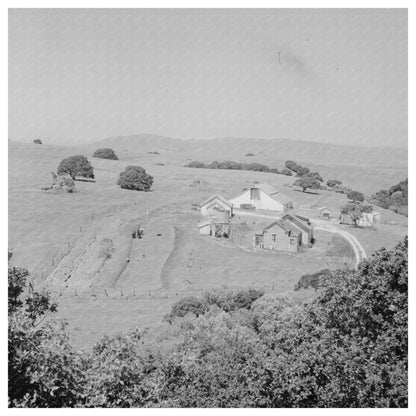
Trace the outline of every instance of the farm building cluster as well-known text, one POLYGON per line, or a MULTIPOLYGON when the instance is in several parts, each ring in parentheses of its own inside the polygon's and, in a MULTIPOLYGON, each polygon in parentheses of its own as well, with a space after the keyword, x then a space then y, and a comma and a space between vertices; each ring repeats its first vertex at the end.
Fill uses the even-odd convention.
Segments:
POLYGON ((292 199, 267 184, 254 184, 243 189, 240 195, 229 200, 220 195, 214 195, 204 201, 200 205, 201 213, 205 219, 198 224, 199 234, 217 237, 230 238, 232 231, 232 218, 234 214, 234 209, 247 210, 262 210, 282 214, 281 218, 275 221, 265 228, 261 234, 253 234, 253 246, 257 248, 297 252, 300 245, 310 245, 313 240, 313 227, 309 219, 301 216, 287 213, 293 206, 292 199))

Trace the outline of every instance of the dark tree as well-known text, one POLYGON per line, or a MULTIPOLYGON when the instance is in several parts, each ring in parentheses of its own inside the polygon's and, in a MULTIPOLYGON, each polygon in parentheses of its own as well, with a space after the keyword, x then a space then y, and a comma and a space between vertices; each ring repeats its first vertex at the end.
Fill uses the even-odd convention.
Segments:
POLYGON ((298 177, 303 177, 308 175, 310 171, 309 168, 303 167, 299 165, 291 169, 295 171, 298 177))
POLYGON ((35 144, 42 144, 42 141, 39 139, 34 139, 33 142, 35 144))
POLYGON ((80 360, 71 347, 63 329, 53 326, 48 317, 56 311, 57 306, 48 293, 35 291, 31 284, 27 285, 28 270, 11 266, 9 253, 8 282, 8 315, 9 319, 8 334, 8 395, 10 407, 74 407, 82 404, 83 376, 81 372, 80 360))
POLYGON ((58 167, 57 171, 58 175, 69 175, 74 181, 78 177, 89 178, 94 179, 93 168, 88 160, 85 156, 81 155, 76 155, 68 157, 62 160, 58 167))
POLYGON ((288 169, 288 168, 284 168, 281 170, 281 174, 288 176, 292 176, 292 174, 291 170, 288 169))
POLYGON ((196 161, 193 161, 189 162, 186 166, 186 167, 197 168, 206 168, 206 165, 202 162, 196 161))
POLYGON ((354 202, 363 202, 364 200, 364 194, 360 192, 356 191, 352 191, 347 194, 347 198, 353 201, 354 202))
POLYGON ((302 177, 294 182, 294 185, 297 186, 301 187, 303 192, 305 192, 307 188, 308 189, 320 189, 320 182, 314 178, 308 177, 302 177))
POLYGON ((370 204, 364 205, 360 204, 356 202, 352 202, 354 203, 349 203, 341 207, 341 213, 345 215, 349 215, 349 216, 353 222, 354 227, 357 227, 359 223, 361 218, 363 217, 362 213, 369 213, 373 211, 373 206, 369 205, 370 204))
POLYGON ((291 160, 289 160, 285 162, 285 166, 287 169, 291 169, 291 171, 293 167, 298 166, 296 162, 291 160))
POLYGON ((323 178, 322 177, 319 173, 320 172, 310 172, 305 175, 308 177, 310 177, 315 179, 319 181, 319 182, 323 182, 323 178))
POLYGON ((331 188, 332 188, 338 185, 340 185, 343 183, 340 181, 335 179, 331 179, 327 181, 327 186, 331 188))
POLYGON ((94 152, 93 157, 97 158, 113 160, 117 160, 119 159, 117 155, 115 153, 113 149, 109 148, 102 148, 98 149, 94 152))
POLYGON ((150 190, 153 183, 153 177, 147 174, 143 168, 139 166, 127 166, 124 172, 121 172, 117 183, 121 188, 125 189, 141 191, 145 191, 146 192, 150 190))
POLYGON ((247 157, 249 157, 256 156, 252 153, 248 153, 244 155, 247 157))
POLYGON ((197 316, 204 314, 208 310, 209 306, 207 301, 203 299, 198 298, 194 296, 191 296, 184 298, 177 302, 172 306, 171 311, 164 319, 171 323, 173 319, 179 317, 185 317, 188 313, 192 313, 197 316))

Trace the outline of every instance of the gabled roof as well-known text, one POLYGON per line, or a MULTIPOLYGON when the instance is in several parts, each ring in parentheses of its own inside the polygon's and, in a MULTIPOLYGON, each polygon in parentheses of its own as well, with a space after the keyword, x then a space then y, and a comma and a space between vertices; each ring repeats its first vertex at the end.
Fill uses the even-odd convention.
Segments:
POLYGON ((268 230, 272 228, 277 225, 278 226, 290 235, 294 235, 297 236, 301 233, 293 227, 288 221, 282 220, 277 220, 270 224, 266 227, 263 230, 263 232, 268 230))
POLYGON ((218 194, 215 194, 204 201, 199 205, 201 206, 205 205, 208 203, 214 200, 214 199, 218 199, 219 200, 229 207, 232 208, 232 203, 230 202, 222 196, 218 194))
POLYGON ((260 189, 271 197, 275 200, 285 205, 293 202, 293 200, 292 199, 270 185, 266 183, 261 183, 257 184, 253 184, 243 189, 246 190, 256 188, 260 189))
POLYGON ((308 232, 313 228, 308 218, 297 215, 287 214, 282 217, 282 219, 292 222, 297 226, 308 232))

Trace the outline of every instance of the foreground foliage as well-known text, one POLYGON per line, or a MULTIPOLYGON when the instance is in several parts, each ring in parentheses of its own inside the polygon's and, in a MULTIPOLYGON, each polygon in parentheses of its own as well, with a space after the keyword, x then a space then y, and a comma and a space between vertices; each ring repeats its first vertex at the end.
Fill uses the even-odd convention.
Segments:
POLYGON ((9 395, 12 405, 40 406, 131 407, 406 407, 408 403, 407 393, 408 345, 407 325, 408 287, 408 243, 406 238, 392 250, 382 249, 360 264, 357 270, 324 271, 304 277, 296 289, 312 285, 317 291, 314 300, 302 305, 295 304, 291 299, 264 294, 255 290, 227 291, 222 290, 212 291, 201 297, 187 298, 173 305, 169 320, 158 330, 146 332, 137 330, 124 336, 104 337, 89 354, 75 353, 68 344, 62 330, 50 327, 42 328, 43 336, 36 335, 38 318, 52 309, 47 296, 31 302, 20 300, 27 272, 20 269, 9 268, 9 367, 9 395), (16 316, 21 316, 27 326, 15 322, 16 316), (29 343, 35 342, 35 349, 29 343))

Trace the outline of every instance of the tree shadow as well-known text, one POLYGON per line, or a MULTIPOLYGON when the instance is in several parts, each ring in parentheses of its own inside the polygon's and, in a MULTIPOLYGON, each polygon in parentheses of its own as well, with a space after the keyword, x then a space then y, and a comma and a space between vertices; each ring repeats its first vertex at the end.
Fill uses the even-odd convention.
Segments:
POLYGON ((320 193, 319 192, 307 191, 309 190, 303 191, 299 189, 294 189, 295 191, 306 194, 320 195, 320 193))

